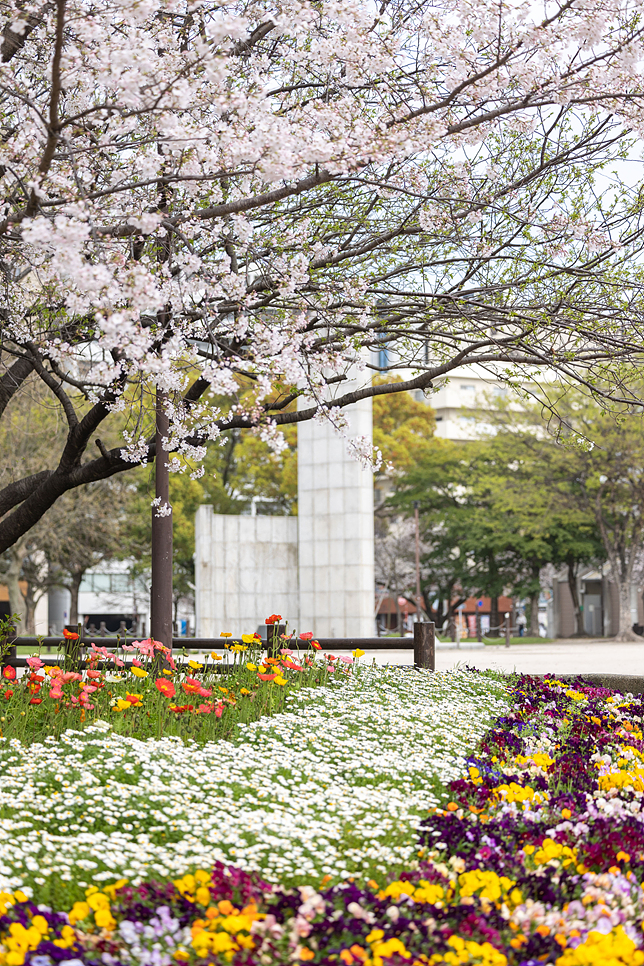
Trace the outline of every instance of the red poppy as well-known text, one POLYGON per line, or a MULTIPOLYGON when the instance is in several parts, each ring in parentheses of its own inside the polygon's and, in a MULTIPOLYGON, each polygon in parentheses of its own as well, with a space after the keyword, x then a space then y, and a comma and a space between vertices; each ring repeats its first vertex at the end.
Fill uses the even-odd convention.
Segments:
POLYGON ((177 713, 183 713, 187 711, 191 711, 195 709, 193 705, 178 706, 176 705, 171 705, 170 708, 173 711, 177 713))
POLYGON ((195 694, 204 697, 208 697, 212 694, 212 690, 204 688, 202 684, 198 680, 191 678, 186 678, 186 680, 182 685, 182 687, 187 694, 195 694))
POLYGON ((42 699, 34 697, 30 699, 29 704, 33 705, 37 705, 41 703, 42 703, 42 699))
POLYGON ((313 638, 313 633, 311 632, 305 632, 301 634, 300 635, 300 639, 306 641, 311 641, 313 638))
POLYGON ((5 690, 4 695, 5 699, 9 699, 13 696, 14 692, 14 691, 10 689, 6 691, 5 690))
POLYGON ((10 666, 6 666, 2 672, 3 677, 8 680, 16 680, 16 669, 10 666))
POLYGON ((63 631, 63 637, 67 640, 74 641, 79 639, 79 634, 75 632, 70 632, 65 628, 63 631))
POLYGON ((282 619, 281 615, 274 614, 264 620, 266 625, 278 624, 282 619))
POLYGON ((312 647, 317 650, 321 649, 321 645, 316 641, 311 640, 310 642, 312 647))
POLYGON ((277 676, 277 674, 268 674, 258 673, 257 677, 261 680, 266 681, 270 681, 274 680, 277 676))
POLYGON ((170 699, 174 697, 176 693, 175 685, 169 680, 159 678, 154 683, 161 694, 170 699))

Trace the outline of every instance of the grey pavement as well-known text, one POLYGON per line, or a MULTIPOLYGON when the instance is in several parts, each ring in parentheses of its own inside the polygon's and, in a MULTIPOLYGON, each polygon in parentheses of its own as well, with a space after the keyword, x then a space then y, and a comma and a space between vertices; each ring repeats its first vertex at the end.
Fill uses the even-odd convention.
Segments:
MULTIPOLYGON (((503 645, 485 646, 477 642, 475 647, 463 646, 459 649, 439 644, 436 651, 436 669, 443 670, 464 664, 482 669, 492 668, 501 670, 540 674, 552 672, 559 674, 577 674, 590 673, 644 675, 644 637, 641 643, 617 643, 612 640, 561 640, 554 643, 513 645, 506 649, 503 645)), ((360 660, 361 664, 371 664, 374 659, 377 665, 397 664, 402 665, 413 665, 413 650, 383 649, 367 652, 360 660)), ((205 655, 195 653, 190 655, 195 660, 205 659, 205 655)), ((351 652, 333 649, 332 653, 347 654, 351 652)))
MULTIPOLYGON (((618 643, 613 640, 562 640, 552 643, 503 646, 490 646, 471 648, 464 646, 459 649, 441 647, 436 650, 436 670, 445 670, 461 664, 479 668, 540 674, 552 672, 558 674, 582 674, 587 673, 644 675, 644 638, 641 643, 618 643)), ((360 659, 363 664, 375 659, 377 664, 412 664, 412 651, 393 650, 371 651, 360 659)))
POLYGON ((446 669, 460 663, 465 663, 478 668, 497 668, 502 670, 532 673, 582 674, 586 673, 644 675, 644 638, 641 643, 621 643, 608 639, 590 640, 563 640, 547 644, 512 645, 508 650, 503 646, 488 646, 483 650, 437 651, 437 669, 446 669))

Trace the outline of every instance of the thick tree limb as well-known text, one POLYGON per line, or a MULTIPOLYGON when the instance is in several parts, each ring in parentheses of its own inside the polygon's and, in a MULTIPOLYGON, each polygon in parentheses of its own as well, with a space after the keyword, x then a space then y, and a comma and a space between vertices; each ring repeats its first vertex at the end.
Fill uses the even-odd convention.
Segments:
POLYGON ((43 22, 47 14, 52 8, 52 4, 45 4, 40 11, 30 14, 26 19, 26 26, 19 32, 13 31, 9 23, 4 26, 2 33, 2 41, 0 45, 0 56, 3 63, 8 63, 20 49, 21 50, 32 31, 43 22))
POLYGON ((31 361, 25 357, 21 357, 14 363, 0 380, 0 417, 3 415, 6 408, 16 393, 33 370, 33 365, 31 361))

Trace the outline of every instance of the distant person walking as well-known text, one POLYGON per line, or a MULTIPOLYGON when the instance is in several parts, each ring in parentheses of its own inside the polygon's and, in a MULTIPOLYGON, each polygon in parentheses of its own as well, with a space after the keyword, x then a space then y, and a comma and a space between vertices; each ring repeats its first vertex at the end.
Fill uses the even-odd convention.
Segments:
POLYGON ((527 625, 527 619, 524 613, 520 613, 517 617, 518 636, 522 638, 525 634, 525 630, 527 625))

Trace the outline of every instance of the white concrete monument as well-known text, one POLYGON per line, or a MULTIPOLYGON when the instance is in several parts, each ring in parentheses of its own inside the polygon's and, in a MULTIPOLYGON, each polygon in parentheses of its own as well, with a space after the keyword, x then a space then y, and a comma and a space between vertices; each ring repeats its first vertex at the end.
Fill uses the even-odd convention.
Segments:
MULTIPOLYGON (((311 420, 298 424, 298 519, 299 604, 300 626, 320 637, 371 637, 375 635, 374 610, 374 549, 373 474, 349 454, 346 441, 337 434, 328 420, 321 422, 311 420)), ((351 407, 348 413, 350 435, 372 438, 372 403, 370 397, 351 407)), ((345 383, 341 391, 348 391, 345 383)))
MULTIPOLYGON (((197 511, 195 564, 197 637, 218 637, 223 630, 237 635, 252 631, 272 613, 282 614, 297 631, 312 631, 317 637, 370 637, 375 635, 374 584, 373 477, 349 452, 346 440, 339 437, 328 421, 309 421, 298 424, 298 517, 215 515, 210 506, 201 506, 197 511)), ((350 436, 372 438, 372 404, 367 398, 348 410, 350 436)))
POLYGON ((219 637, 221 632, 230 632, 235 636, 253 632, 270 614, 279 613, 296 626, 299 618, 299 602, 297 578, 297 518, 281 516, 250 516, 214 514, 211 506, 203 505, 196 511, 195 534, 196 637, 219 637))

